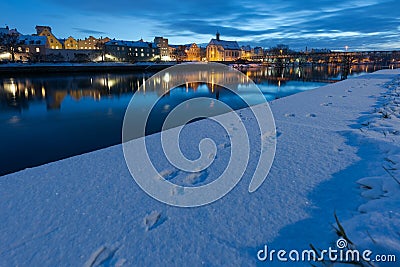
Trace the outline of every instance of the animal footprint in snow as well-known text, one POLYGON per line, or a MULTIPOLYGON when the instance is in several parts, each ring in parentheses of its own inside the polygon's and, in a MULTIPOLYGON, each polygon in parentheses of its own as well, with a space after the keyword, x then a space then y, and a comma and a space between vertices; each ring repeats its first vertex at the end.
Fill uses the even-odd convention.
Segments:
MULTIPOLYGON (((119 248, 119 244, 118 243, 110 247, 108 247, 104 245, 99 248, 94 252, 93 252, 89 258, 83 266, 86 267, 98 266, 102 266, 106 263, 115 260, 114 256, 116 252, 119 248)), ((118 262, 122 262, 124 259, 120 259, 122 260, 118 260, 118 262)))
POLYGON ((213 160, 217 159, 217 155, 216 155, 213 153, 209 153, 208 155, 208 159, 213 160))
POLYGON ((338 147, 334 147, 334 151, 337 152, 341 152, 344 150, 342 148, 338 147))
POLYGON ((317 117, 317 115, 312 113, 310 113, 305 116, 307 117, 313 118, 317 117))
MULTIPOLYGON (((179 171, 176 169, 166 169, 162 171, 159 174, 160 176, 166 180, 170 180, 177 176, 177 175, 179 171)), ((159 178, 159 176, 156 177, 159 178)))
POLYGON ((295 114, 291 113, 287 113, 286 112, 285 117, 295 117, 295 114))
POLYGON ((191 173, 188 175, 186 177, 184 181, 188 184, 193 185, 203 182, 207 178, 208 174, 208 172, 206 171, 201 171, 199 172, 191 173))
POLYGON ((231 147, 231 145, 228 141, 227 143, 223 143, 218 145, 219 150, 220 149, 223 149, 231 147))
POLYGON ((172 190, 171 191, 171 195, 183 195, 184 193, 184 188, 178 186, 174 186, 172 190))
POLYGON ((328 103, 322 103, 321 106, 330 106, 333 104, 330 102, 328 103))
POLYGON ((144 224, 147 232, 148 231, 151 230, 158 226, 160 222, 161 217, 161 213, 157 211, 154 211, 149 214, 145 216, 144 220, 144 224))

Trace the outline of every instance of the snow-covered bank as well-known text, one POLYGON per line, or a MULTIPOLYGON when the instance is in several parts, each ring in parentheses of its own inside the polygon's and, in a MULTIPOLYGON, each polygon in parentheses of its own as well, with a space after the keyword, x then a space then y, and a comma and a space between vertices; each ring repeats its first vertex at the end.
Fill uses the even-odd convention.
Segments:
MULTIPOLYGON (((204 207, 187 209, 171 207, 158 202, 145 194, 134 182, 126 166, 120 145, 9 175, 0 177, 0 265, 41 266, 103 266, 212 265, 237 265, 244 266, 257 264, 257 251, 266 244, 273 249, 308 249, 310 243, 321 250, 332 245, 337 239, 332 227, 335 210, 351 241, 360 247, 395 253, 400 259, 399 216, 399 186, 386 170, 397 178, 396 165, 400 164, 399 151, 399 98, 398 94, 400 70, 387 70, 334 84, 274 101, 271 106, 276 121, 278 138, 276 158, 266 182, 255 193, 249 194, 247 190, 251 175, 248 171, 235 189, 219 201, 204 207)), ((197 147, 196 136, 201 136, 205 129, 213 129, 205 120, 188 125, 188 144, 197 147)), ((198 179, 182 178, 183 182, 196 183, 198 179)), ((154 143, 161 137, 157 134, 149 137, 154 143)), ((241 115, 251 120, 247 110, 242 110, 241 115)), ((216 139, 225 149, 223 138, 216 139)), ((278 262, 267 262, 270 267, 278 262)), ((204 175, 199 183, 208 178, 204 175)))

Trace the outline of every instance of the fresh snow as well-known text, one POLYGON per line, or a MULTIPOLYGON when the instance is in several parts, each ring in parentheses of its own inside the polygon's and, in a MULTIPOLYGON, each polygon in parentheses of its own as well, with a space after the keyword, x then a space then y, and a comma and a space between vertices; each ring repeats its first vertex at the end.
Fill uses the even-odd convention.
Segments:
MULTIPOLYGON (((336 214, 348 237, 359 250, 370 249, 375 253, 394 254, 400 261, 400 70, 384 70, 280 99, 270 103, 277 125, 277 148, 275 160, 266 181, 256 192, 250 194, 247 188, 257 163, 252 161, 239 184, 223 198, 206 206, 195 208, 177 208, 160 203, 143 192, 132 178, 125 164, 121 145, 115 146, 0 177, 0 266, 221 266, 248 266, 264 264, 268 266, 311 266, 308 262, 299 263, 257 262, 257 251, 267 246, 272 249, 310 249, 309 245, 322 249, 334 246, 338 237, 334 231, 336 214)), ((219 128, 207 119, 186 126, 182 136, 188 157, 197 158, 194 149, 207 130, 216 142, 218 155, 208 155, 215 160, 210 171, 189 174, 170 168, 159 155, 160 172, 164 178, 184 185, 201 185, 223 170, 230 148, 225 135, 218 134, 219 128)), ((146 137, 150 148, 158 156, 160 133, 146 137)), ((248 109, 239 111, 250 133, 255 124, 248 109)), ((381 266, 397 266, 393 263, 381 266)), ((184 192, 170 192, 177 195, 184 192)))

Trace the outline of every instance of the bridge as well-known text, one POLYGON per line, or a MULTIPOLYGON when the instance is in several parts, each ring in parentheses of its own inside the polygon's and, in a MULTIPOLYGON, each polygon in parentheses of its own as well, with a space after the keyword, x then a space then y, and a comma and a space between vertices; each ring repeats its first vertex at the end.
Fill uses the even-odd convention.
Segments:
POLYGON ((266 65, 273 64, 278 66, 297 63, 301 65, 309 63, 314 64, 366 64, 370 63, 381 64, 385 66, 389 66, 391 64, 400 64, 400 51, 362 51, 360 52, 296 52, 272 54, 267 53, 262 59, 263 63, 266 65))

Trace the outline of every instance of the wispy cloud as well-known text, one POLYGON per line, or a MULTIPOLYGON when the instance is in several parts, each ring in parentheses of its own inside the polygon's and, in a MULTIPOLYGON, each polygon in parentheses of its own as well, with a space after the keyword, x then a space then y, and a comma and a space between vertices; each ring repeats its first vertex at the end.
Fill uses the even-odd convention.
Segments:
POLYGON ((103 34, 107 34, 106 32, 94 30, 82 28, 77 28, 76 27, 72 28, 72 29, 85 34, 91 34, 96 35, 103 34))
MULTIPOLYGON (((268 47, 278 43, 287 43, 295 48, 307 46, 332 48, 347 45, 355 47, 372 47, 387 42, 398 45, 393 36, 400 34, 400 4, 398 0, 354 0, 344 1, 322 0, 282 0, 208 0, 196 1, 162 0, 143 1, 119 0, 116 5, 108 0, 69 0, 68 2, 44 0, 38 1, 42 6, 46 4, 46 15, 50 10, 54 14, 65 14, 64 18, 59 20, 53 19, 49 22, 53 28, 61 34, 92 35, 104 35, 108 33, 114 37, 124 39, 151 38, 156 35, 163 35, 170 38, 172 43, 183 42, 208 42, 218 29, 223 38, 249 42, 268 47), (75 10, 79 5, 79 13, 75 10)), ((20 17, 42 17, 40 8, 18 15, 20 17)), ((7 3, 8 8, 15 4, 7 3)), ((14 1, 22 2, 27 0, 14 1)))

